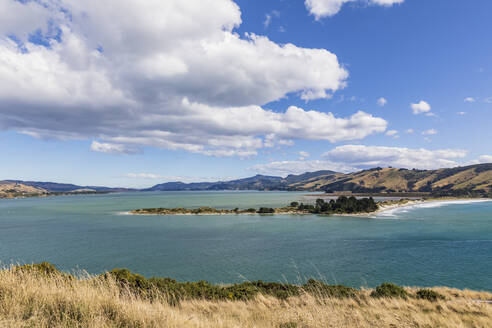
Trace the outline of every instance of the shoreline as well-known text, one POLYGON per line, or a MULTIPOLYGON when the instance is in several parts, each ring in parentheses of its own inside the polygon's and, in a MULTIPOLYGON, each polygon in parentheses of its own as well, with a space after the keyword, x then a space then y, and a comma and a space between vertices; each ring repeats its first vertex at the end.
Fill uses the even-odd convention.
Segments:
POLYGON ((464 202, 471 203, 488 202, 492 201, 492 198, 461 198, 444 198, 409 200, 404 203, 386 204, 381 204, 379 209, 369 214, 376 214, 386 212, 392 210, 408 207, 412 207, 417 205, 437 203, 445 203, 464 202))
POLYGON ((158 212, 154 213, 150 212, 139 212, 140 210, 133 210, 118 213, 121 215, 130 215, 169 216, 212 216, 235 215, 253 215, 270 216, 283 215, 300 216, 311 215, 357 217, 367 217, 393 210, 408 207, 413 207, 419 205, 437 203, 445 203, 462 202, 471 203, 488 202, 492 201, 492 198, 454 198, 408 199, 404 199, 396 201, 391 201, 391 200, 379 202, 377 210, 371 212, 351 213, 312 213, 304 211, 293 210, 283 211, 279 208, 275 208, 275 213, 265 213, 249 212, 242 210, 235 212, 233 210, 223 209, 217 209, 217 212, 211 212, 193 213, 193 209, 178 209, 184 211, 190 211, 185 213, 181 212, 172 213, 171 211, 176 209, 166 209, 169 213, 158 212))

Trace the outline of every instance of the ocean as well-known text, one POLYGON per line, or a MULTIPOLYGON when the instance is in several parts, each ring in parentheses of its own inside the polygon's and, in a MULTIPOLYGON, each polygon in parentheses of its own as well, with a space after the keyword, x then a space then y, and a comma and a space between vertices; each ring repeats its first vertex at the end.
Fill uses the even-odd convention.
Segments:
POLYGON ((66 271, 86 271, 94 275, 115 268, 126 268, 146 276, 171 277, 181 281, 206 280, 215 283, 230 283, 255 280, 301 283, 310 278, 320 279, 330 283, 361 287, 373 287, 387 281, 406 286, 444 286, 492 291, 492 202, 461 201, 429 203, 400 208, 364 217, 306 215, 302 216, 290 215, 154 216, 136 216, 124 214, 129 210, 150 207, 187 207, 210 206, 219 208, 280 207, 295 201, 311 202, 315 197, 306 193, 292 192, 160 192, 62 196, 56 197, 0 200, 0 260, 3 265, 33 263, 47 261, 66 271))

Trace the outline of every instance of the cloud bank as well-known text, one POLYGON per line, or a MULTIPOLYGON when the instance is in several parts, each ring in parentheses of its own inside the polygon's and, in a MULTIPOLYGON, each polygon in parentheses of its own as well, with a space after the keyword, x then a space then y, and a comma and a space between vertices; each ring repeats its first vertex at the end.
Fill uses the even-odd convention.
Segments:
POLYGON ((360 111, 349 117, 336 117, 330 113, 291 107, 282 112, 274 112, 261 106, 294 93, 305 100, 328 98, 335 92, 345 87, 348 73, 341 65, 336 55, 324 49, 301 48, 293 44, 277 44, 266 37, 253 34, 238 35, 234 30, 241 24, 241 11, 232 0, 150 0, 143 3, 127 0, 96 1, 50 0, 23 2, 5 0, 0 5, 0 129, 10 129, 41 138, 93 139, 92 150, 111 153, 134 153, 139 147, 150 146, 220 156, 248 156, 256 154, 260 148, 293 142, 289 139, 327 140, 333 142, 361 139, 371 134, 384 132, 387 124, 385 120, 360 111))
POLYGON ((464 164, 474 164, 492 162, 492 156, 481 156, 478 160, 467 163, 460 163, 460 160, 466 157, 468 151, 457 149, 444 149, 440 150, 416 149, 393 147, 354 145, 339 146, 323 154, 324 160, 300 161, 278 161, 256 165, 252 169, 263 174, 276 174, 284 176, 291 174, 297 174, 321 170, 330 170, 347 173, 369 168, 390 166, 399 168, 418 169, 433 169, 453 167, 464 164))

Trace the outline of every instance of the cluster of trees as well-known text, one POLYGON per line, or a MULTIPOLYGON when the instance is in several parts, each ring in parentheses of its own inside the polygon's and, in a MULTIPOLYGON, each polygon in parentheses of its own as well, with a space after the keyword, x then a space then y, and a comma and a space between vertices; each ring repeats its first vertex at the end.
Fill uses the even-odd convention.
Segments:
POLYGON ((302 203, 300 205, 296 202, 291 203, 291 206, 296 207, 300 211, 307 211, 314 214, 346 213, 354 213, 373 212, 377 210, 378 206, 372 197, 359 199, 353 197, 340 196, 337 200, 333 200, 333 199, 328 202, 322 199, 317 199, 314 205, 306 205, 302 203))

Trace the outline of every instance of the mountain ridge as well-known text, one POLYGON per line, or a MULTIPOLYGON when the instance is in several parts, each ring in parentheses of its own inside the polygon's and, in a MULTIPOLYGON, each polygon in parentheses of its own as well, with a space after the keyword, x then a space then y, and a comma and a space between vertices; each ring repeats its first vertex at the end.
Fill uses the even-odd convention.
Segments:
POLYGON ((107 192, 142 191, 187 191, 230 190, 289 191, 319 191, 329 193, 415 193, 430 193, 438 195, 473 195, 478 194, 492 197, 492 163, 431 170, 423 170, 387 167, 383 168, 379 167, 350 173, 343 173, 327 170, 308 172, 297 175, 292 174, 285 177, 258 174, 251 177, 226 181, 185 183, 180 181, 157 184, 149 188, 142 189, 114 188, 95 186, 81 186, 70 184, 14 180, 5 180, 0 182, 4 190, 14 190, 18 188, 17 192, 46 194, 82 191, 107 192), (16 188, 7 188, 7 184, 12 185, 16 188))
POLYGON ((249 178, 226 181, 190 183, 176 182, 170 182, 156 185, 150 188, 144 189, 144 191, 162 191, 237 190, 273 190, 296 191, 321 191, 331 193, 341 192, 364 193, 400 193, 405 192, 434 193, 458 195, 475 194, 485 194, 492 193, 492 163, 431 170, 425 170, 398 168, 383 168, 379 167, 350 173, 343 173, 326 170, 313 172, 308 172, 298 175, 289 175, 285 177, 258 175, 249 178))

